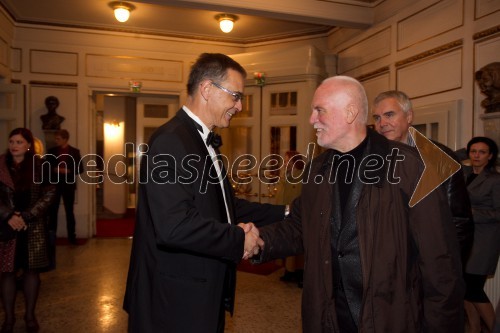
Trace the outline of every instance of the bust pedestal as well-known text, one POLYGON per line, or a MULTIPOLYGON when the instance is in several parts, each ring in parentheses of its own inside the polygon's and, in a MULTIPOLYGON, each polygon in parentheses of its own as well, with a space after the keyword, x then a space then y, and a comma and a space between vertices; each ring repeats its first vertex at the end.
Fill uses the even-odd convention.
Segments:
POLYGON ((492 139, 500 146, 500 112, 494 112, 492 113, 487 113, 480 115, 480 119, 483 120, 484 135, 492 139))
POLYGON ((484 136, 488 137, 495 141, 498 147, 499 146, 500 148, 500 112, 495 112, 491 113, 487 113, 480 115, 480 119, 483 120, 484 136))
POLYGON ((57 145, 55 142, 55 135, 60 131, 58 130, 43 130, 45 138, 45 149, 46 151, 51 148, 57 146, 57 145))

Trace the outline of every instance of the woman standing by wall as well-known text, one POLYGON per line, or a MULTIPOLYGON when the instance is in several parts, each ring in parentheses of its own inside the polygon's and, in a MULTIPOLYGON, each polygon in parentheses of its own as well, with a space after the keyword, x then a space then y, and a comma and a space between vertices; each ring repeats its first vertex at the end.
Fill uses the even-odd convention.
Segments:
POLYGON ((15 320, 14 308, 16 296, 16 274, 18 270, 23 270, 23 287, 25 299, 25 318, 27 332, 38 332, 39 326, 34 313, 40 285, 40 271, 47 269, 49 265, 47 242, 48 233, 47 210, 55 194, 55 187, 49 184, 48 172, 43 174, 41 160, 34 156, 34 140, 31 131, 25 128, 16 128, 9 134, 8 151, 0 157, 0 226, 2 238, 0 242, 0 261, 2 302, 5 313, 5 320, 2 327, 1 332, 6 333, 13 331, 15 320))
POLYGON ((500 175, 496 171, 495 166, 498 153, 498 147, 492 139, 485 137, 473 137, 467 145, 467 153, 471 162, 471 167, 464 167, 467 188, 469 193, 475 226, 474 233, 474 239, 470 256, 466 264, 464 277, 467 287, 465 298, 465 307, 470 328, 470 332, 481 332, 481 320, 486 324, 488 331, 492 332, 495 319, 495 314, 492 303, 484 291, 484 287, 487 277, 495 274, 500 252, 500 175))

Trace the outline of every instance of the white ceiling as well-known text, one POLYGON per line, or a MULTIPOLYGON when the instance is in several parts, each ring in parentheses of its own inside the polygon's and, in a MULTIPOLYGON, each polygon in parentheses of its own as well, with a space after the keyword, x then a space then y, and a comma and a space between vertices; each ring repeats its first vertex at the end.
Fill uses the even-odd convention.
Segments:
POLYGON ((75 28, 112 30, 142 34, 150 34, 174 37, 190 38, 239 43, 253 43, 286 38, 324 34, 336 26, 365 27, 371 25, 373 7, 384 0, 209 0, 146 0, 130 1, 135 7, 128 22, 120 23, 114 19, 113 12, 108 5, 111 0, 0 0, 0 4, 18 25, 29 24, 41 24, 75 28), (238 19, 232 32, 228 34, 221 32, 214 16, 221 13, 237 14, 238 19))

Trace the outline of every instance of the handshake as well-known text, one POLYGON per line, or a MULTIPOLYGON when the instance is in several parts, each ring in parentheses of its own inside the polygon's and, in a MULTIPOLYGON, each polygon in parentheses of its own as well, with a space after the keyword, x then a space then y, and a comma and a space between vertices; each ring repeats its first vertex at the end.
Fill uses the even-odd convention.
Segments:
POLYGON ((246 260, 251 258, 259 253, 260 249, 264 249, 264 241, 260 237, 258 228, 252 223, 239 223, 238 226, 242 228, 245 232, 244 253, 242 259, 246 260))

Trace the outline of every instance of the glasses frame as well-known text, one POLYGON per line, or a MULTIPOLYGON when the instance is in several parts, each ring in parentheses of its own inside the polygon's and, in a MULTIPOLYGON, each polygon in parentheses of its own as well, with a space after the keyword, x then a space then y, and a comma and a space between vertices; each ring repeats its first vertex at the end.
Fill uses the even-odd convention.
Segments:
POLYGON ((236 92, 228 89, 213 81, 210 83, 219 89, 225 92, 233 97, 233 101, 236 103, 239 101, 243 102, 244 96, 244 94, 240 92, 236 92))

